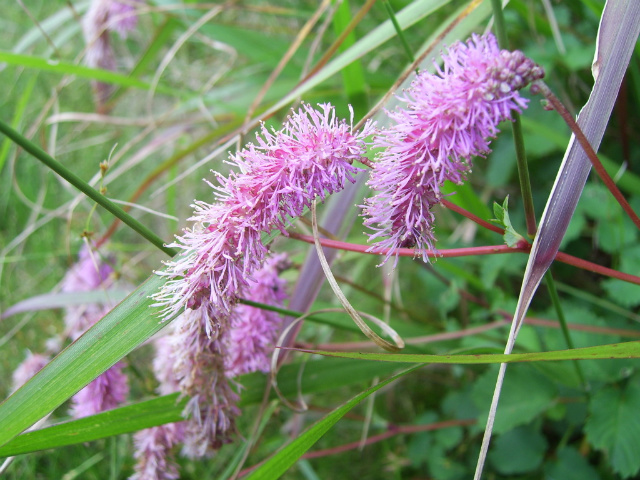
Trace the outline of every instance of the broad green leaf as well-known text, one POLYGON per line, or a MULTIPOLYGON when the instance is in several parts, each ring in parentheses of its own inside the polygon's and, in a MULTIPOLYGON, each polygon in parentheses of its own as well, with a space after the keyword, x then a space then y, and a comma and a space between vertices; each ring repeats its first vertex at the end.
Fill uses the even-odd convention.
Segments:
POLYGON ((638 445, 640 445, 640 417, 637 413, 640 409, 640 384, 638 376, 631 378, 625 386, 608 385, 604 387, 591 398, 588 417, 585 426, 585 432, 588 440, 596 448, 603 450, 608 454, 613 470, 625 477, 635 476, 640 470, 640 455, 638 455, 638 445))
POLYGON ((318 351, 308 351, 308 352, 327 356, 389 362, 436 364, 488 364, 526 362, 596 359, 623 359, 640 358, 640 341, 628 342, 568 350, 544 352, 506 354, 451 355, 402 354, 390 353, 342 352, 318 351))
POLYGON ((356 396, 348 402, 335 410, 316 423, 297 438, 271 457, 246 478, 249 480, 257 480, 261 479, 270 480, 274 480, 278 478, 300 458, 305 452, 349 411, 360 402, 371 394, 395 380, 419 367, 412 367, 379 383, 356 396))
POLYGON ((554 457, 550 461, 546 463, 544 468, 547 478, 554 480, 600 480, 600 476, 594 467, 590 465, 589 461, 575 449, 571 447, 564 447, 556 452, 554 457))
MULTIPOLYGON (((547 377, 528 365, 523 365, 512 369, 507 372, 499 406, 495 420, 494 429, 497 434, 505 433, 515 427, 527 424, 551 407, 557 395, 556 385, 547 377)), ((476 383, 473 390, 474 401, 478 407, 486 409, 478 416, 479 425, 486 421, 490 401, 494 388, 496 373, 495 369, 489 369, 476 383)))
POLYGON ((529 426, 520 426, 499 436, 495 442, 489 458, 496 470, 501 473, 507 475, 521 474, 533 471, 539 467, 542 462, 545 453, 547 449, 547 441, 538 431, 529 426))
MULTIPOLYGON (((15 455, 91 441, 115 435, 134 432, 141 429, 182 420, 181 413, 184 407, 184 401, 178 403, 178 393, 111 410, 92 416, 62 423, 22 434, 0 448, 0 457, 15 455)), ((304 394, 323 392, 360 383, 368 382, 380 375, 391 373, 399 367, 391 363, 381 365, 370 362, 361 362, 344 359, 326 358, 319 361, 311 361, 304 364, 298 363, 284 365, 278 375, 278 386, 282 394, 288 398, 296 398, 299 387, 304 394), (298 371, 303 370, 301 385, 298 387, 298 371)), ((267 377, 261 373, 251 373, 238 378, 243 387, 239 404, 243 406, 260 403, 263 399, 264 391, 267 385, 267 377)), ((270 398, 278 398, 272 389, 270 398)))
POLYGON ((48 365, 8 398, 0 406, 0 446, 4 444, 56 408, 78 391, 155 333, 169 323, 161 322, 156 309, 149 308, 153 301, 148 297, 159 289, 165 280, 159 276, 153 275, 88 331, 54 358, 48 365))

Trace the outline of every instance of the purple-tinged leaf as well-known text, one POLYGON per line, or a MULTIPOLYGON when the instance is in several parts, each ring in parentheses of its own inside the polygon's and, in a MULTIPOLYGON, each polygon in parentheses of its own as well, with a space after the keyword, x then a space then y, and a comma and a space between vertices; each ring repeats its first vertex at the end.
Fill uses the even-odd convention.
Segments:
POLYGON ((110 289, 108 290, 99 290, 84 292, 71 292, 51 293, 34 296, 19 302, 11 306, 0 315, 0 319, 2 320, 19 313, 61 308, 65 308, 72 305, 98 303, 102 303, 115 305, 124 299, 131 292, 120 289, 110 289))
MULTIPOLYGON (((578 124, 593 147, 597 151, 606 127, 623 78, 640 32, 640 2, 636 0, 607 1, 601 19, 593 68, 595 83, 588 101, 578 116, 578 124)), ((592 165, 572 134, 571 139, 541 220, 525 272, 516 310, 504 354, 511 354, 517 334, 532 299, 544 275, 553 261, 573 214, 592 165)), ((482 474, 507 364, 502 363, 500 369, 485 431, 474 479, 479 480, 482 474)))
MULTIPOLYGON (((595 57, 593 67, 595 82, 590 98, 578 116, 578 124, 595 150, 599 147, 623 78, 640 31, 640 3, 636 0, 625 0, 607 3, 601 20, 595 57)), ((541 224, 532 247, 521 290, 518 307, 514 319, 516 331, 543 276, 550 266, 558 250, 573 214, 591 168, 590 162, 572 134, 571 139, 541 220, 541 224)))

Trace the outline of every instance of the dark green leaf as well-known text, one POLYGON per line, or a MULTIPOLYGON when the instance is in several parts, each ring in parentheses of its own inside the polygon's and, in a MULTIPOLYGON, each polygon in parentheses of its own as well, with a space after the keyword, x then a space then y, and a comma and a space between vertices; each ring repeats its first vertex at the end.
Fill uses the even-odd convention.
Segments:
POLYGON ((489 457, 495 469, 501 473, 506 475, 521 474, 533 471, 539 467, 542 462, 547 447, 547 443, 545 439, 540 433, 529 426, 520 426, 501 435, 495 440, 493 448, 489 457))
POLYGON ((629 477, 637 474, 640 469, 640 455, 638 455, 638 445, 640 445, 640 417, 638 413, 640 409, 640 381, 639 377, 634 377, 623 387, 613 385, 604 387, 592 397, 589 407, 589 415, 585 427, 585 432, 589 441, 593 446, 606 452, 610 458, 613 469, 624 477, 629 477))

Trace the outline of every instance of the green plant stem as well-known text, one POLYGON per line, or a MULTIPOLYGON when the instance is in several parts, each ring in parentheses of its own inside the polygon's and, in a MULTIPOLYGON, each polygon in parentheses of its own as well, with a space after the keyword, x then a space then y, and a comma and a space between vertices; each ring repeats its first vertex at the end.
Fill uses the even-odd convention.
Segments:
POLYGON ((508 48, 508 40, 502 7, 502 0, 491 0, 492 8, 494 16, 494 20, 496 35, 500 47, 504 49, 508 48))
POLYGON ((177 253, 174 249, 165 246, 163 240, 147 227, 129 215, 116 205, 48 154, 8 125, 0 120, 0 131, 34 157, 39 160, 75 187, 122 221, 157 247, 168 255, 173 256, 177 253))
MULTIPOLYGON (((528 236, 532 239, 535 235, 537 230, 535 212, 525 147, 520 118, 519 113, 515 112, 512 115, 513 120, 512 125, 512 130, 516 154, 519 180, 525 215, 528 236)), ((496 34, 500 47, 504 49, 509 49, 505 23, 502 9, 501 0, 492 0, 492 8, 493 10, 496 34)))
MULTIPOLYGON (((388 0, 383 0, 383 3, 387 11, 391 21, 394 27, 406 53, 412 64, 415 62, 415 58, 407 41, 403 31, 401 27, 398 22, 392 7, 388 0)), ((416 73, 418 73, 418 69, 416 67, 416 73)))
MULTIPOLYGON (((575 347, 572 340, 563 311, 552 274, 551 274, 550 270, 546 272, 545 277, 546 284, 560 324, 561 330, 567 344, 568 348, 573 350, 575 347)), ((584 376, 583 372, 579 363, 574 360, 573 362, 579 378, 587 393, 589 390, 589 386, 584 376)))

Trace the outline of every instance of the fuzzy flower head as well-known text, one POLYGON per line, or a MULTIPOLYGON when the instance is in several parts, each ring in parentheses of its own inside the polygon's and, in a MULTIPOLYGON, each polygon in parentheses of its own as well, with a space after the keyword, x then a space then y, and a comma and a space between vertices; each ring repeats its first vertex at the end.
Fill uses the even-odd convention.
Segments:
POLYGON ((12 376, 12 391, 15 391, 23 385, 48 364, 50 357, 40 354, 28 352, 24 361, 17 367, 12 376))
POLYGON ((208 456, 225 444, 230 442, 235 430, 235 418, 241 413, 237 406, 238 396, 232 388, 225 372, 224 360, 228 354, 225 336, 228 330, 227 318, 223 316, 216 321, 217 329, 210 334, 206 331, 211 323, 211 308, 204 306, 194 310, 188 308, 174 323, 174 329, 170 336, 172 347, 173 371, 176 383, 182 395, 190 397, 182 415, 187 419, 184 425, 184 442, 183 453, 190 458, 208 456))
MULTIPOLYGON (((62 281, 61 291, 66 293, 83 292, 89 292, 106 288, 112 285, 114 270, 108 262, 100 258, 97 252, 89 250, 85 245, 80 249, 78 262, 71 267, 62 281)), ((69 305, 65 310, 65 321, 68 337, 75 340, 107 313, 110 309, 96 303, 86 304, 69 305)))
POLYGON ((124 363, 119 362, 99 376, 76 394, 72 399, 72 406, 71 410, 72 414, 75 418, 79 418, 96 414, 108 410, 112 409, 124 402, 129 392, 128 379, 123 371, 124 363))
POLYGON ((216 315, 229 314, 240 290, 247 286, 248 279, 263 263, 267 250, 261 239, 262 234, 278 228, 286 235, 287 218, 300 216, 316 197, 322 198, 344 188, 346 181, 354 182, 354 175, 359 169, 352 163, 366 153, 365 137, 372 133, 373 125, 367 124, 361 132, 354 132, 350 123, 336 118, 334 107, 325 103, 318 109, 305 105, 289 117, 280 131, 271 131, 263 125, 256 144, 250 144, 231 157, 231 164, 239 169, 225 178, 218 174, 219 186, 211 184, 218 201, 214 204, 198 201, 194 204, 195 212, 191 219, 197 226, 187 230, 170 246, 182 249, 182 254, 167 263, 167 270, 158 274, 170 277, 162 291, 154 296, 166 319, 179 312, 185 307, 194 309, 206 304, 215 310, 216 315))
MULTIPOLYGON (((226 364, 227 375, 231 377, 256 371, 268 372, 270 368, 270 357, 282 325, 282 317, 278 313, 242 304, 236 307, 232 320, 229 335, 229 354, 225 360, 226 364)), ((279 254, 268 258, 263 267, 253 275, 253 279, 245 290, 244 296, 253 301, 279 307, 283 305, 283 301, 286 299, 285 280, 279 277, 279 273, 291 266, 286 254, 279 254)))
POLYGON ((176 480, 180 478, 177 466, 171 454, 173 447, 182 441, 184 434, 184 424, 180 422, 166 424, 139 431, 134 436, 135 451, 134 456, 137 462, 135 466, 135 473, 128 480, 176 480))
POLYGON ((133 31, 136 27, 138 22, 136 11, 137 4, 142 3, 142 0, 134 0, 120 1, 110 0, 108 3, 108 15, 109 21, 108 28, 113 31, 117 32, 121 38, 126 38, 129 32, 133 31))
MULTIPOLYGON (((406 107, 387 114, 396 123, 374 140, 374 146, 383 149, 371 174, 368 185, 378 193, 365 201, 363 213, 366 218, 364 223, 374 231, 369 240, 376 242, 372 249, 387 248, 415 247, 426 261, 426 249, 432 249, 434 244, 432 206, 440 202, 442 195, 440 188, 446 180, 461 184, 470 170, 472 157, 485 155, 490 151, 489 142, 499 131, 497 127, 501 121, 510 120, 512 111, 520 112, 526 107, 528 100, 520 96, 518 90, 544 75, 543 69, 518 51, 499 50, 495 37, 491 34, 483 36, 474 35, 467 43, 456 42, 444 55, 442 68, 436 67, 436 74, 421 72, 400 99, 406 107)), ((387 255, 386 260, 394 253, 392 249, 387 255)))
MULTIPOLYGON (((143 0, 93 0, 82 21, 82 28, 86 46, 86 52, 84 60, 88 67, 116 71, 116 56, 110 41, 109 31, 116 31, 122 39, 137 26, 136 6, 143 0)), ((102 111, 113 90, 112 85, 103 82, 93 81, 92 86, 96 103, 99 111, 102 111)))

